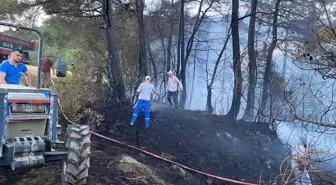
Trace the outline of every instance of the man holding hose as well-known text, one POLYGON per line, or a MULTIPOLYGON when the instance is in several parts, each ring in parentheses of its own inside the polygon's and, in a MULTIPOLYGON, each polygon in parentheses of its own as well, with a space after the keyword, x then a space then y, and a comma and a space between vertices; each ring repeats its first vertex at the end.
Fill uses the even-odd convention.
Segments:
POLYGON ((145 117, 145 126, 148 127, 149 127, 150 115, 150 105, 151 93, 156 94, 155 88, 153 84, 149 83, 151 82, 151 78, 150 76, 146 76, 145 78, 145 82, 141 83, 138 89, 137 90, 138 93, 140 93, 139 97, 134 110, 130 125, 134 125, 138 115, 142 109, 144 109, 145 117))

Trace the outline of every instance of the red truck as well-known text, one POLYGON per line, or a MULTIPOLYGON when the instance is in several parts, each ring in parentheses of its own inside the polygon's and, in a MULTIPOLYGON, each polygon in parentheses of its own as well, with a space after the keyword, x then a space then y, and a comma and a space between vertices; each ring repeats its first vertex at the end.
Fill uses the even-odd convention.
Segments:
POLYGON ((27 40, 25 40, 18 38, 2 34, 0 34, 0 61, 2 64, 2 61, 7 60, 11 50, 14 49, 20 49, 24 51, 24 56, 23 63, 28 64, 30 64, 30 59, 28 51, 33 51, 35 48, 35 43, 27 40))

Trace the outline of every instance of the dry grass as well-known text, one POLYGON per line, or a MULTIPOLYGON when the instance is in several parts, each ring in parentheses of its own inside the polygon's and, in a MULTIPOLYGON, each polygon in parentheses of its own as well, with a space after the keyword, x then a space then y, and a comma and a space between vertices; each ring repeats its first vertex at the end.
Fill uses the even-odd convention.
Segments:
MULTIPOLYGON (((37 83, 38 70, 37 66, 27 65, 26 65, 28 69, 28 70, 32 75, 32 86, 36 87, 37 83)), ((63 78, 58 77, 52 73, 52 69, 51 71, 51 79, 55 82, 57 83, 58 80, 63 79, 63 78)), ((25 75, 21 75, 21 83, 26 84, 26 82, 25 75)), ((67 71, 67 76, 71 76, 72 74, 72 72, 71 71, 67 71)))

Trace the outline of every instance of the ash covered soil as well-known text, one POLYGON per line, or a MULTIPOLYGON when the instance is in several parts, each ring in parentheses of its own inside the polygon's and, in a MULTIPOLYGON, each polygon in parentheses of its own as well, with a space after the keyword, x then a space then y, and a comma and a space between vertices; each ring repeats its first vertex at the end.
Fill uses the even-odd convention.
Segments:
MULTIPOLYGON (((279 173, 280 164, 287 155, 285 147, 265 123, 252 123, 240 121, 235 122, 224 116, 210 115, 203 112, 170 109, 163 107, 158 107, 151 114, 151 124, 149 128, 144 128, 143 114, 141 113, 135 126, 128 125, 132 113, 132 109, 110 109, 106 115, 107 124, 103 127, 107 130, 102 134, 134 146, 138 143, 141 148, 198 170, 227 178, 254 183, 258 183, 261 178, 267 185, 270 180, 274 180, 279 173), (138 140, 136 136, 137 127, 138 123, 138 140)), ((183 185, 234 184, 206 177, 202 175, 191 172, 117 144, 104 140, 92 135, 92 143, 91 166, 89 172, 88 185, 95 185, 111 184, 120 185, 134 185, 151 184, 183 185)), ((25 171, 12 172, 5 170, 0 170, 0 184, 13 185, 52 185, 60 184, 61 166, 56 164, 25 171)))

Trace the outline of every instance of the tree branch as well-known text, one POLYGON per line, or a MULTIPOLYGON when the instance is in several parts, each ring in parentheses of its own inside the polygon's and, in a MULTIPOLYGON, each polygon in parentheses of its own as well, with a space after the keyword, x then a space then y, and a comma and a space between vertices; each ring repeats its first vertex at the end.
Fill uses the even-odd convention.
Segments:
POLYGON ((253 13, 252 14, 248 14, 242 17, 238 18, 238 22, 239 21, 246 18, 256 14, 266 14, 271 15, 275 13, 273 12, 259 12, 261 11, 253 13))

